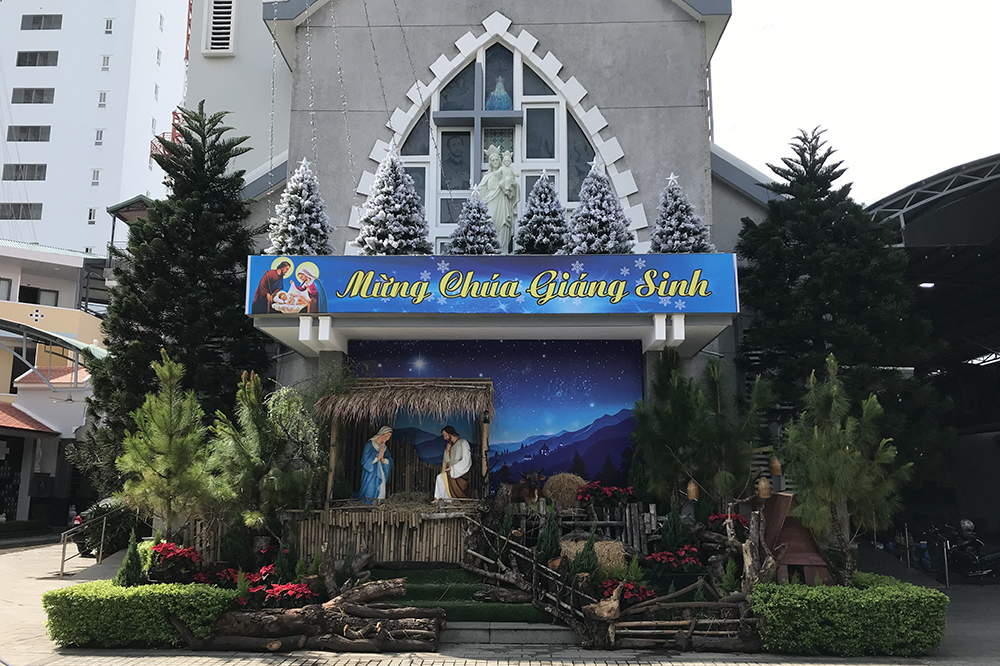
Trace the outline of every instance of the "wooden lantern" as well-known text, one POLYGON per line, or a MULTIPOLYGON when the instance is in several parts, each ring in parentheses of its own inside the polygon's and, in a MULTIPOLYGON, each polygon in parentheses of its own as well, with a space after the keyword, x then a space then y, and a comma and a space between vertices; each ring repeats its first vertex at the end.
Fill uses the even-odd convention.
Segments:
POLYGON ((776 456, 772 456, 769 461, 768 466, 769 466, 769 470, 772 476, 782 476, 782 466, 780 460, 776 456))
POLYGON ((687 494, 689 500, 694 501, 699 501, 700 490, 697 483, 693 478, 688 482, 686 490, 687 494))
POLYGON ((758 493, 759 497, 763 499, 769 499, 772 495, 772 489, 771 485, 769 481, 766 477, 761 476, 758 482, 758 493))

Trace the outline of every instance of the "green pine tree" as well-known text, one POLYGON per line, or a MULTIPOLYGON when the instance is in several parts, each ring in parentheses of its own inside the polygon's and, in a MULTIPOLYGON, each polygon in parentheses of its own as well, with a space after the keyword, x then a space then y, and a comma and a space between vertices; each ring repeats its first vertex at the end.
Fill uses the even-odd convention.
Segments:
POLYGON ((229 169, 232 160, 250 149, 242 145, 248 137, 230 137, 223 121, 227 113, 205 114, 203 101, 196 110, 181 109, 182 121, 175 126, 181 137, 177 143, 156 137, 165 152, 152 157, 166 173, 167 198, 153 202, 145 217, 131 224, 125 250, 111 248, 117 285, 111 288, 107 314, 101 326, 109 353, 105 359, 89 359, 93 397, 88 400, 89 417, 100 426, 89 430, 84 440, 70 447, 69 456, 103 494, 120 489, 123 480, 115 465, 127 429, 131 427, 131 413, 142 405, 146 394, 156 389, 157 382, 149 364, 158 359, 161 348, 187 369, 186 383, 197 394, 208 414, 232 409, 232 385, 244 370, 264 371, 269 363, 263 336, 244 313, 246 259, 255 249, 254 234, 263 231, 248 226, 249 202, 242 197, 244 171, 229 169))
POLYGON ((839 378, 837 362, 831 354, 826 360, 827 376, 823 382, 817 382, 815 371, 811 374, 803 412, 797 420, 787 426, 785 439, 780 449, 789 476, 795 479, 797 504, 791 511, 804 525, 820 535, 832 535, 845 560, 844 584, 852 585, 854 566, 853 540, 861 532, 886 529, 900 505, 898 491, 911 474, 912 463, 900 465, 896 460, 896 448, 890 444, 891 439, 881 437, 879 421, 883 409, 873 394, 861 403, 859 418, 852 416, 848 392, 839 378), (844 520, 849 521, 848 534, 841 527, 844 520))
POLYGON ((315 471, 321 463, 318 448, 318 430, 300 394, 287 386, 265 398, 260 378, 255 373, 248 373, 240 380, 237 391, 235 421, 220 413, 213 428, 213 452, 210 462, 221 501, 240 514, 246 526, 256 529, 269 529, 277 536, 281 534, 277 513, 288 508, 307 508, 314 479, 319 478, 315 471))
POLYGON ((181 521, 196 514, 204 501, 211 481, 207 469, 208 449, 205 445, 207 429, 203 422, 204 414, 193 391, 183 389, 184 367, 171 359, 164 349, 161 363, 151 364, 160 384, 158 392, 147 395, 144 405, 133 412, 135 432, 126 432, 123 452, 116 464, 126 480, 121 495, 125 502, 141 512, 162 519, 166 535, 173 535, 181 525, 181 521))
POLYGON ((746 265, 740 268, 741 303, 754 319, 744 338, 742 364, 749 372, 773 379, 778 408, 769 415, 774 422, 784 422, 796 414, 807 389, 802 381, 832 353, 843 366, 842 381, 856 395, 878 394, 886 410, 884 424, 891 431, 905 461, 918 461, 925 477, 941 477, 942 454, 952 434, 942 430, 937 421, 948 406, 925 381, 938 347, 930 339, 930 323, 913 313, 914 292, 906 274, 908 258, 896 245, 898 239, 894 232, 873 218, 850 196, 851 185, 833 186, 845 171, 821 138, 823 131, 800 132, 791 145, 794 156, 782 159, 784 166, 770 166, 781 181, 765 186, 780 196, 769 201, 767 217, 759 223, 745 217, 736 250, 746 265), (916 368, 914 377, 905 377, 894 368, 916 368))
POLYGON ((552 559, 558 556, 560 552, 560 532, 559 521, 553 504, 549 503, 546 509, 546 515, 545 522, 540 532, 536 546, 537 558, 542 564, 546 564, 552 559))
POLYGON ((114 584, 123 587, 129 587, 141 585, 144 581, 144 575, 142 561, 138 551, 136 536, 134 530, 132 530, 125 557, 113 581, 114 584))
POLYGON ((595 545, 595 528, 593 526, 582 550, 573 560, 570 565, 570 572, 571 576, 575 576, 581 573, 587 573, 593 575, 597 570, 599 566, 595 545))
POLYGON ((722 510, 733 495, 741 495, 747 486, 752 449, 761 436, 758 416, 770 400, 767 382, 755 381, 745 404, 735 407, 718 358, 710 362, 700 382, 682 375, 680 355, 673 348, 660 353, 654 368, 650 398, 646 401, 637 403, 633 411, 636 424, 632 437, 636 449, 630 475, 631 484, 637 491, 661 502, 671 503, 683 493, 689 480, 694 479, 706 493, 699 505, 722 510))

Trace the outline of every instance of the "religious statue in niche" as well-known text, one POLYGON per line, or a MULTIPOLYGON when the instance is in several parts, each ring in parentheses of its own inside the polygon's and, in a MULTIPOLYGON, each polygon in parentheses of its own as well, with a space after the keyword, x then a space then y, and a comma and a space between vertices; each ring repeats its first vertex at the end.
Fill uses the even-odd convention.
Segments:
POLYGON ((493 144, 485 151, 489 164, 489 170, 480 180, 480 193, 489 211, 497 230, 498 238, 502 253, 509 253, 513 229, 517 214, 517 205, 519 197, 518 173, 512 169, 512 153, 506 150, 501 157, 500 149, 493 144))
POLYGON ((488 96, 486 101, 485 110, 490 111, 497 110, 502 111, 514 109, 511 96, 505 89, 503 81, 503 77, 497 77, 495 88, 488 96))

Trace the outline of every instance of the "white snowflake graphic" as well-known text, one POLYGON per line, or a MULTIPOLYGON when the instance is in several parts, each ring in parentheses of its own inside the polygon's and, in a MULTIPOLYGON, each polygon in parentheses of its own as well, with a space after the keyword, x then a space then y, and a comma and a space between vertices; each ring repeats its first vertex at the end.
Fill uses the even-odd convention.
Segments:
POLYGON ((507 304, 503 301, 498 301, 497 306, 498 310, 499 310, 503 312, 507 312, 507 304))
POLYGON ((390 299, 386 297, 380 298, 381 302, 386 303, 390 301, 390 299))
POLYGON ((640 258, 635 261, 635 267, 641 270, 641 269, 645 268, 646 262, 644 259, 640 258))
POLYGON ((438 297, 437 302, 439 304, 443 305, 447 303, 447 299, 443 297, 438 297))
POLYGON ((524 295, 522 294, 523 295, 519 295, 516 300, 517 303, 524 303, 525 299, 524 295))
POLYGON ((573 306, 577 307, 581 306, 583 302, 582 298, 577 297, 577 298, 570 299, 573 306))
POLYGON ((640 278, 635 281, 636 288, 645 284, 645 280, 641 278, 640 278))
POLYGON ((664 306, 669 305, 672 301, 673 300, 669 297, 661 297, 659 300, 660 305, 664 306))
POLYGON ((449 263, 443 260, 439 262, 438 261, 437 268, 438 270, 443 273, 448 271, 449 269, 449 263))
POLYGON ((571 268, 572 272, 579 274, 583 271, 584 267, 583 263, 579 261, 576 261, 571 264, 571 268))
POLYGON ((682 310, 686 308, 686 302, 683 300, 679 300, 674 302, 674 306, 679 310, 682 310))
POLYGON ((620 270, 621 275, 623 276, 627 276, 631 273, 628 267, 622 267, 620 270))
POLYGON ((431 274, 430 272, 425 270, 420 273, 420 277, 421 281, 429 281, 431 278, 431 274))

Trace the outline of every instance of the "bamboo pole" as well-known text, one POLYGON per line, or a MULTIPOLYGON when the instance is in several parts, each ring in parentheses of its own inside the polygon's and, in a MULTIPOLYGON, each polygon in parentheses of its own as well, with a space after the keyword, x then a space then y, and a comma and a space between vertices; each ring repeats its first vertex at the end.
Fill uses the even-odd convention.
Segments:
POLYGON ((329 510, 332 497, 335 472, 335 468, 337 461, 337 421, 333 419, 331 425, 329 461, 329 466, 327 482, 327 489, 325 507, 329 510))

